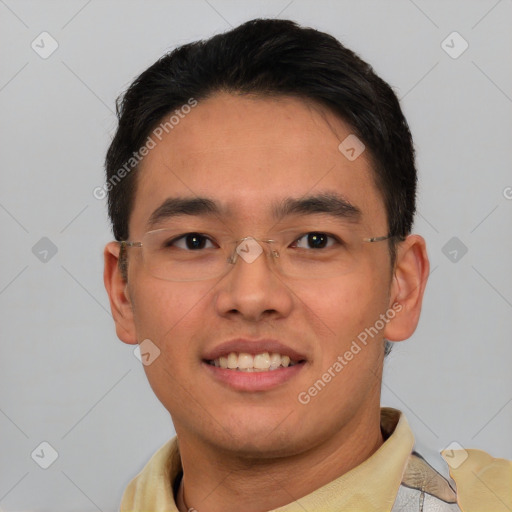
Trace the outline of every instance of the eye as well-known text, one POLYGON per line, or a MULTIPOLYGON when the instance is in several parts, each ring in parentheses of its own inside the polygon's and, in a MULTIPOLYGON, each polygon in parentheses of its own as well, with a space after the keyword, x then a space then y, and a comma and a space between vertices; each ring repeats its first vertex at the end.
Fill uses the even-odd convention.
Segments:
POLYGON ((295 247, 309 249, 307 248, 319 249, 323 249, 331 246, 338 241, 335 237, 326 233, 320 232, 311 232, 303 235, 294 242, 293 246, 295 247), (305 245, 309 243, 309 247, 305 245))
POLYGON ((210 239, 206 236, 199 233, 187 233, 182 235, 171 240, 165 242, 165 247, 177 247, 181 249, 188 250, 198 250, 206 248, 207 244, 209 243, 211 247, 215 247, 210 239))

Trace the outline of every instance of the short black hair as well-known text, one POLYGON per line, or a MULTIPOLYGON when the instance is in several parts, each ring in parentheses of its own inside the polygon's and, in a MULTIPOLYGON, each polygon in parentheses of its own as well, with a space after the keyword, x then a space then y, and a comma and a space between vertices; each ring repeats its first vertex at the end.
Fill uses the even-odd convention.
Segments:
POLYGON ((389 235, 393 235, 389 242, 392 266, 395 260, 396 242, 411 233, 415 212, 417 178, 412 137, 397 97, 389 85, 374 72, 371 66, 329 34, 282 19, 254 19, 226 32, 207 39, 183 45, 163 56, 140 75, 117 101, 118 128, 106 155, 106 170, 109 213, 116 241, 129 239, 129 220, 136 192, 138 152, 154 129, 170 113, 189 104, 191 99, 199 102, 219 92, 248 94, 292 96, 314 101, 327 108, 349 124, 354 133, 365 145, 371 158, 375 182, 381 192, 386 208, 389 235))

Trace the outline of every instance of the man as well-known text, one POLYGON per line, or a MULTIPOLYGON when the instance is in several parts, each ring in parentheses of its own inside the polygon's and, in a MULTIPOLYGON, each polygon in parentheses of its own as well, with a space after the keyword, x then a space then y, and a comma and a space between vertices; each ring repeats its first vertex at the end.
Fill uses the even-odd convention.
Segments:
POLYGON ((106 158, 108 203, 116 241, 105 248, 105 281, 119 338, 127 344, 140 344, 145 371, 154 392, 171 415, 178 436, 164 445, 125 490, 120 511, 262 512, 267 511, 495 511, 510 508, 511 463, 474 450, 448 452, 450 474, 437 471, 414 451, 414 438, 401 411, 379 407, 383 362, 391 343, 409 338, 417 326, 429 268, 424 238, 411 234, 417 181, 411 135, 394 92, 364 62, 329 35, 282 20, 253 20, 227 33, 179 48, 155 63, 130 86, 119 106, 119 126, 106 158))

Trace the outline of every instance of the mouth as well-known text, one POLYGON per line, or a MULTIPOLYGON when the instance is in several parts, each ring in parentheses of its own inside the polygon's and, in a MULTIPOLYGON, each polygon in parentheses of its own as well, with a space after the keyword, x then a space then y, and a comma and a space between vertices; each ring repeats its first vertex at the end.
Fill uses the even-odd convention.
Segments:
POLYGON ((302 371, 308 361, 307 357, 282 343, 276 340, 266 339, 254 340, 238 338, 221 344, 207 353, 203 354, 202 359, 203 366, 213 380, 226 386, 230 389, 238 391, 253 392, 269 391, 284 385, 296 378, 302 371))
POLYGON ((245 352, 231 352, 217 358, 204 361, 209 365, 224 369, 242 372, 263 372, 274 371, 283 368, 291 367, 304 362, 304 360, 292 360, 289 355, 282 354, 275 352, 264 352, 256 354, 252 354, 245 352))

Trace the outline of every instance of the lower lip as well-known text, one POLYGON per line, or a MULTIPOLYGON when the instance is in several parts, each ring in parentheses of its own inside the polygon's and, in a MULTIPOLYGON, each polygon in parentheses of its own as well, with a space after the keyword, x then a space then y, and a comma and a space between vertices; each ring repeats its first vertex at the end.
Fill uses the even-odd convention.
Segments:
POLYGON ((301 371, 305 363, 303 362, 284 368, 284 367, 274 370, 255 372, 246 372, 235 370, 225 369, 211 365, 203 361, 202 363, 214 378, 234 389, 240 391, 254 392, 259 391, 266 391, 283 384, 291 379, 301 371))

